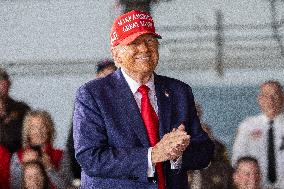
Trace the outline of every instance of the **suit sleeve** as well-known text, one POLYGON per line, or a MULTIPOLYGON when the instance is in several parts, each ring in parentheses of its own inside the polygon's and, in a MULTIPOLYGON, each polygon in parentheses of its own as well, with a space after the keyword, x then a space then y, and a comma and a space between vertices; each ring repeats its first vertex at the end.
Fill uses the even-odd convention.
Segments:
POLYGON ((195 170, 205 168, 209 165, 214 153, 214 144, 210 138, 208 137, 207 133, 205 133, 201 127, 199 118, 198 118, 195 106, 194 98, 190 86, 189 89, 188 93, 189 97, 189 104, 188 108, 189 112, 188 124, 186 125, 186 129, 189 134, 191 137, 189 146, 184 153, 182 159, 182 169, 185 170, 195 170))
POLYGON ((73 118, 73 132, 76 158, 85 173, 89 176, 94 177, 138 180, 141 182, 147 182, 147 174, 148 162, 147 158, 148 148, 141 147, 133 148, 116 148, 109 145, 108 138, 112 135, 111 131, 108 131, 105 124, 103 114, 96 101, 93 95, 89 92, 87 87, 83 86, 78 91, 76 96, 74 113, 73 118))

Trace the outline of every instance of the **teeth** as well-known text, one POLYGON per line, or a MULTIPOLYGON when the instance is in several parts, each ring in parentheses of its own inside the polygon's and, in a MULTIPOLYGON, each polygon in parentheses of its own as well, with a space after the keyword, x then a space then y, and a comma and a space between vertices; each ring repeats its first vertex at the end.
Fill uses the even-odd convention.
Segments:
POLYGON ((149 57, 141 57, 137 59, 145 60, 149 59, 149 57))

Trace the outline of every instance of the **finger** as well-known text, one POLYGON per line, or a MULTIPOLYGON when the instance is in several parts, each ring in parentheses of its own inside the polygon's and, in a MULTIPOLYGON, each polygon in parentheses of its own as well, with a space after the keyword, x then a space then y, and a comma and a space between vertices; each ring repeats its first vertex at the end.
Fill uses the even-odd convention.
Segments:
POLYGON ((181 145, 186 144, 188 141, 186 139, 180 138, 167 138, 169 139, 165 140, 165 146, 169 148, 170 149, 176 148, 181 145))
POLYGON ((178 130, 183 131, 185 131, 185 127, 184 124, 181 124, 178 128, 178 130))
POLYGON ((185 140, 187 141, 183 141, 182 146, 188 146, 190 142, 189 140, 185 140))
POLYGON ((182 140, 182 143, 189 142, 190 140, 190 136, 188 135, 182 135, 181 137, 180 135, 180 140, 182 140))
POLYGON ((178 135, 184 135, 188 133, 183 129, 180 129, 178 128, 175 133, 178 135))
POLYGON ((184 152, 188 146, 189 144, 185 145, 180 146, 179 151, 184 152))
POLYGON ((182 139, 183 143, 184 141, 185 143, 190 141, 190 135, 187 135, 183 137, 182 139))
POLYGON ((169 153, 168 157, 170 160, 174 160, 181 156, 183 152, 184 151, 173 151, 169 153))
POLYGON ((182 144, 184 145, 179 145, 171 149, 174 149, 175 152, 182 152, 187 148, 189 144, 182 144))
POLYGON ((178 129, 175 128, 173 128, 172 132, 174 132, 178 129))
POLYGON ((190 136, 188 135, 183 135, 179 136, 176 136, 171 139, 174 141, 175 141, 180 144, 186 143, 190 141, 190 136))
POLYGON ((167 158, 170 160, 173 160, 177 158, 178 157, 177 154, 176 154, 172 152, 167 154, 167 158))
POLYGON ((186 136, 188 134, 186 132, 177 130, 176 131, 169 133, 167 138, 182 138, 186 136))
POLYGON ((190 142, 189 141, 190 136, 188 135, 173 135, 169 134, 168 137, 164 137, 161 142, 158 143, 162 144, 165 148, 170 148, 170 149, 178 147, 180 145, 186 145, 190 142))

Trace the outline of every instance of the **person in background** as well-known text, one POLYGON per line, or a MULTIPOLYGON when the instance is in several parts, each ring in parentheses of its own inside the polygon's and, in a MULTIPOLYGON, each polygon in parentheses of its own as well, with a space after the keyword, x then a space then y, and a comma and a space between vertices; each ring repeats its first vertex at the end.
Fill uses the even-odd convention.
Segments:
POLYGON ((70 161, 70 166, 72 174, 73 179, 71 184, 74 188, 78 188, 80 187, 81 173, 81 168, 76 159, 75 156, 74 142, 73 137, 73 125, 71 122, 71 128, 70 126, 69 134, 67 140, 66 147, 67 151, 70 161))
POLYGON ((26 113, 26 112, 30 110, 30 108, 26 103, 17 101, 13 99, 9 96, 9 91, 11 86, 11 82, 10 78, 8 74, 4 69, 0 68, 0 145, 2 145, 7 148, 10 152, 10 153, 14 153, 15 152, 21 148, 21 143, 22 139, 21 135, 22 125, 23 119, 26 113))
POLYGON ((8 189, 10 188, 9 179, 9 170, 11 154, 7 148, 6 148, 2 145, 0 145, 0 189, 8 189))
POLYGON ((44 166, 43 165, 40 161, 31 161, 23 163, 22 170, 23 174, 22 179, 22 189, 50 189, 48 177, 44 166))
MULTIPOLYGON (((67 142, 66 148, 70 158, 71 164, 71 172, 72 170, 74 180, 72 182, 73 187, 77 188, 80 186, 81 172, 81 168, 77 161, 75 157, 75 153, 73 135, 73 124, 71 124, 71 126, 68 137, 67 142)), ((101 78, 106 76, 114 72, 117 68, 114 63, 113 60, 107 59, 103 60, 102 60, 97 63, 96 78, 101 78)))
POLYGON ((114 62, 112 61, 114 60, 106 59, 104 60, 102 60, 97 63, 96 77, 99 78, 104 77, 114 72, 115 70, 116 72, 117 67, 116 67, 114 62))
POLYGON ((242 122, 239 127, 238 130, 233 147, 232 160, 233 167, 239 157, 247 156, 251 156, 257 159, 262 173, 262 181, 265 187, 284 188, 284 116, 283 112, 284 96, 282 85, 277 81, 269 80, 260 85, 260 88, 258 96, 258 103, 262 112, 260 115, 249 117, 242 122))
POLYGON ((158 75, 154 71, 158 63, 159 55, 158 51, 159 43, 157 38, 162 38, 155 31, 153 19, 148 13, 134 10, 117 18, 113 25, 111 33, 111 49, 114 60, 119 69, 115 72, 105 77, 93 80, 81 86, 77 92, 73 120, 74 132, 73 132, 76 157, 82 168, 81 181, 81 188, 86 189, 104 188, 133 189, 157 188, 162 189, 188 189, 187 170, 192 169, 201 169, 208 166, 213 155, 214 145, 206 133, 202 129, 196 112, 194 98, 190 86, 178 80, 158 75))
POLYGON ((238 159, 235 165, 234 173, 233 174, 233 178, 234 184, 236 189, 263 189, 263 187, 261 187, 261 173, 260 168, 258 162, 255 158, 247 156, 246 156, 238 159))
POLYGON ((49 113, 45 111, 38 110, 34 110, 27 113, 24 120, 23 127, 23 148, 18 151, 12 155, 10 169, 11 184, 11 188, 16 189, 21 188, 22 172, 22 164, 27 162, 34 161, 40 161, 43 165, 53 188, 64 189, 69 185, 71 179, 70 162, 66 153, 62 150, 57 149, 53 148, 53 142, 55 135, 55 130, 53 121, 49 113))
POLYGON ((224 144, 215 138, 214 138, 213 134, 209 125, 203 121, 203 111, 202 106, 198 103, 196 103, 197 114, 200 120, 203 130, 208 134, 215 144, 214 155, 210 165, 208 168, 200 170, 188 171, 189 184, 191 187, 191 189, 230 189, 233 187, 232 178, 233 169, 231 166, 227 156, 227 150, 224 144))

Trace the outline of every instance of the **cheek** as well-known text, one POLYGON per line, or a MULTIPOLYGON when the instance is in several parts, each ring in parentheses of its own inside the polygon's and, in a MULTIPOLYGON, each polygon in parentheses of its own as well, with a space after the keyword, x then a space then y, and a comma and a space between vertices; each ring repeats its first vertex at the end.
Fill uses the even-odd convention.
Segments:
POLYGON ((159 54, 157 50, 153 50, 152 53, 152 60, 155 62, 157 62, 159 58, 159 54))
POLYGON ((131 68, 132 69, 136 67, 132 65, 135 63, 135 59, 133 55, 128 53, 129 54, 125 54, 125 56, 121 57, 122 63, 121 61, 121 66, 127 68, 127 69, 131 68))
POLYGON ((38 131, 33 131, 35 132, 31 132, 30 135, 31 141, 36 141, 36 142, 40 141, 44 141, 47 140, 48 136, 47 132, 40 131, 36 132, 38 131))
POLYGON ((1 93, 4 94, 8 93, 9 89, 9 88, 5 86, 1 86, 0 89, 1 93))
POLYGON ((260 107, 265 108, 268 106, 266 105, 270 105, 269 104, 268 100, 264 99, 260 99, 259 102, 260 103, 260 107))
POLYGON ((132 63, 135 58, 135 53, 132 51, 129 52, 125 53, 124 56, 125 60, 127 60, 127 62, 131 62, 132 60, 132 63))
POLYGON ((40 133, 36 131, 31 131, 29 136, 30 136, 31 139, 38 138, 40 137, 40 133))

